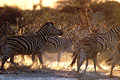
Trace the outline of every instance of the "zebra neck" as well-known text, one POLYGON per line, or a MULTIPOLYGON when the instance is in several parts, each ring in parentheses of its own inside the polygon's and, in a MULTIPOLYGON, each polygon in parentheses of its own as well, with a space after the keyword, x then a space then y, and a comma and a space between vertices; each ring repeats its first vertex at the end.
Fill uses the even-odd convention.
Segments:
POLYGON ((45 41, 47 41, 46 38, 48 36, 47 32, 40 30, 42 31, 37 32, 36 35, 41 39, 45 41))

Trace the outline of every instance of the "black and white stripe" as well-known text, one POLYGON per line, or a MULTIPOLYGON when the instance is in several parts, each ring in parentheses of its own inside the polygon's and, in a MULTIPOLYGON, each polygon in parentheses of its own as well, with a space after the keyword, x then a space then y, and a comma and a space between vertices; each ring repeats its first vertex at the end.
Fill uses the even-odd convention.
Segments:
MULTIPOLYGON (((116 46, 118 43, 120 39, 119 35, 120 37, 120 26, 116 26, 114 27, 107 32, 103 34, 102 33, 98 33, 97 36, 97 47, 94 48, 97 49, 97 52, 103 52, 107 50, 109 50, 113 52, 114 52, 115 49, 116 51, 116 46)), ((83 38, 88 38, 88 40, 91 36, 92 35, 88 35, 85 37, 83 38)), ((90 46, 96 46, 94 44, 90 46)), ((72 64, 75 62, 74 60, 72 64)), ((87 48, 86 51, 88 51, 87 48)), ((92 44, 92 43, 91 42, 91 44, 92 44)), ((93 50, 94 52, 94 49, 93 50)), ((95 54, 96 54, 96 53, 95 52, 95 54)), ((111 69, 112 69, 112 68, 111 67, 111 69)), ((112 72, 112 71, 111 70, 111 72, 112 72)), ((111 76, 111 73, 110 74, 111 76)))
POLYGON ((73 50, 72 49, 73 43, 70 39, 66 38, 64 38, 55 36, 53 37, 48 37, 47 43, 46 43, 45 47, 45 51, 49 53, 57 53, 57 57, 58 65, 59 67, 59 63, 61 55, 63 52, 68 52, 72 53, 73 50))
POLYGON ((72 67, 73 65, 74 64, 76 59, 77 59, 77 71, 79 74, 79 70, 84 61, 86 60, 86 66, 84 72, 85 74, 88 64, 88 59, 92 59, 94 63, 94 68, 96 73, 96 67, 97 57, 97 53, 98 53, 96 49, 97 47, 97 33, 96 32, 92 34, 89 34, 93 36, 89 37, 86 37, 78 41, 74 47, 75 49, 74 56, 72 57, 74 57, 72 62, 71 65, 72 67))
MULTIPOLYGON (((44 51, 46 51, 48 53, 58 53, 57 56, 58 65, 59 67, 59 63, 61 55, 63 52, 68 52, 73 53, 73 49, 72 48, 75 41, 78 37, 79 36, 75 36, 76 31, 79 30, 79 27, 77 27, 67 32, 63 35, 61 37, 57 36, 49 36, 45 45, 44 51)), ((33 55, 32 59, 33 57, 33 62, 35 59, 35 55, 33 55)))
POLYGON ((63 32, 55 27, 54 26, 52 22, 48 22, 46 23, 42 26, 38 32, 35 33, 37 34, 25 36, 14 36, 7 39, 1 47, 2 55, 3 55, 1 59, 2 59, 1 71, 2 70, 4 70, 4 64, 7 60, 8 58, 14 55, 19 54, 33 54, 37 53, 38 56, 39 54, 40 61, 43 65, 42 57, 42 53, 41 55, 42 50, 44 47, 47 40, 46 41, 46 37, 52 35, 50 36, 55 35, 61 35, 62 33, 63 32))
POLYGON ((107 32, 106 34, 102 34, 98 35, 98 41, 97 39, 98 43, 98 48, 99 52, 102 52, 106 50, 109 50, 114 53, 115 51, 115 56, 116 56, 116 59, 114 59, 111 67, 110 76, 112 76, 112 72, 114 68, 116 61, 117 63, 117 56, 120 56, 118 55, 116 55, 117 54, 119 54, 117 52, 118 50, 117 45, 120 39, 120 26, 116 26, 114 27, 107 32))

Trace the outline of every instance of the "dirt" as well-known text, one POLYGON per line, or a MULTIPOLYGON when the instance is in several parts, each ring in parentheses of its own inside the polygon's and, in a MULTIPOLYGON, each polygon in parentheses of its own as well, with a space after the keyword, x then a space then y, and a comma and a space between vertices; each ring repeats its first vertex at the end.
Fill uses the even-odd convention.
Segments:
MULTIPOLYGON (((24 66, 22 62, 19 66, 16 66, 18 67, 13 66, 9 63, 7 63, 6 65, 8 68, 8 64, 9 64, 9 68, 5 69, 7 70, 4 72, 0 72, 0 80, 120 80, 120 66, 114 68, 113 73, 114 77, 110 78, 109 75, 110 70, 110 66, 105 66, 103 63, 102 65, 100 64, 104 70, 101 70, 97 69, 97 75, 94 71, 93 65, 90 61, 90 66, 89 64, 87 70, 86 74, 83 74, 83 72, 85 65, 82 65, 81 68, 80 73, 78 76, 76 73, 76 64, 71 68, 70 66, 69 68, 70 61, 71 63, 71 58, 67 55, 66 54, 67 58, 63 56, 62 57, 60 64, 59 62, 59 66, 58 68, 57 63, 55 58, 56 58, 55 56, 53 57, 54 56, 50 57, 50 55, 48 59, 47 55, 45 60, 44 58, 44 61, 46 65, 46 67, 42 68, 41 67, 37 67, 38 63, 37 63, 34 65, 31 63, 30 62, 31 61, 25 58, 25 63, 24 63, 25 65, 24 66), (30 64, 30 66, 27 65, 30 64), (28 60, 29 62, 27 62, 28 60)), ((21 61, 17 62, 20 63, 20 62, 21 61)))
MULTIPOLYGON (((72 71, 62 70, 58 70, 46 68, 33 70, 29 69, 24 69, 18 68, 15 70, 9 69, 4 72, 3 71, 0 75, 0 80, 120 80, 120 77, 119 76, 115 76, 112 78, 111 79, 108 75, 109 71, 103 71, 105 72, 101 71, 98 71, 97 74, 93 71, 87 71, 87 73, 85 74, 82 73, 78 75, 76 75, 76 71, 73 69, 72 71)), ((119 73, 120 71, 114 71, 115 73, 119 73)))

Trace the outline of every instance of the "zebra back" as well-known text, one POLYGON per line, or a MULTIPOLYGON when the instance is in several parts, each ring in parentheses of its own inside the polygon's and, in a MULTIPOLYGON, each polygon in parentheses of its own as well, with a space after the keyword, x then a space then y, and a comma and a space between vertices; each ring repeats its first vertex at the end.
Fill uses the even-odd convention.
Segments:
POLYGON ((74 43, 76 40, 80 40, 78 39, 80 38, 84 35, 80 35, 84 29, 85 28, 80 27, 76 27, 72 29, 71 30, 66 32, 67 33, 63 33, 65 34, 61 36, 67 38, 68 38, 72 40, 74 43))
POLYGON ((61 30, 57 29, 53 24, 52 22, 47 22, 39 29, 41 30, 39 30, 34 34, 38 35, 42 34, 40 35, 44 34, 44 36, 48 36, 61 35, 63 34, 61 30))
MULTIPOLYGON (((81 53, 81 54, 85 55, 86 59, 88 59, 92 58, 97 55, 97 49, 96 51, 97 45, 97 39, 98 31, 94 31, 93 33, 89 34, 88 35, 88 36, 81 39, 77 41, 74 47, 75 51, 74 49, 73 59, 70 65, 73 66, 74 65, 76 60, 78 57, 77 58, 78 54, 80 54, 80 53, 81 49, 83 53, 81 53)), ((82 57, 81 55, 80 57, 82 57)))
POLYGON ((103 34, 100 33, 98 36, 97 40, 99 52, 102 52, 109 49, 109 50, 113 51, 118 43, 118 42, 120 39, 119 35, 120 37, 120 26, 116 26, 112 28, 107 32, 103 34))
POLYGON ((72 46, 72 41, 70 39, 56 36, 50 36, 50 38, 49 36, 45 45, 45 51, 52 53, 59 52, 63 52, 69 50, 72 46))

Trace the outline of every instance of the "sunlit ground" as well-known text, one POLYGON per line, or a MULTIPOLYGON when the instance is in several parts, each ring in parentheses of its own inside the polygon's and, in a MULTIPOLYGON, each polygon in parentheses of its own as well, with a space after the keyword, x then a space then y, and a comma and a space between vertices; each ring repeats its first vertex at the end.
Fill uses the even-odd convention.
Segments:
MULTIPOLYGON (((75 71, 77 70, 76 65, 76 63, 73 67, 69 67, 69 63, 70 64, 72 60, 71 55, 68 56, 69 53, 64 53, 66 54, 62 55, 61 62, 59 64, 59 68, 58 66, 58 62, 56 61, 57 57, 56 59, 56 54, 52 54, 44 55, 43 57, 44 61, 44 65, 48 68, 52 70, 68 71, 72 72, 70 71, 75 71)), ((23 70, 25 66, 28 67, 26 66, 30 66, 31 70, 41 70, 41 65, 40 65, 38 60, 37 60, 34 62, 32 62, 32 60, 30 56, 24 56, 24 60, 21 56, 16 56, 15 58, 15 62, 19 64, 18 68, 20 68, 20 66, 23 66, 23 70)), ((105 75, 109 75, 110 70, 111 66, 109 66, 105 63, 102 63, 100 64, 104 70, 99 70, 97 67, 97 72, 100 73, 104 74, 105 75)), ((119 76, 120 78, 120 73, 119 75, 120 70, 120 66, 116 66, 113 71, 113 75, 115 76, 119 76)), ((87 72, 91 72, 91 70, 94 74, 94 67, 92 62, 91 60, 88 66, 87 71, 87 72)), ((10 63, 6 63, 5 66, 6 69, 10 67, 11 65, 10 63)), ((81 71, 82 73, 85 67, 85 62, 81 67, 81 71)), ((26 67, 25 69, 27 69, 26 67)))

